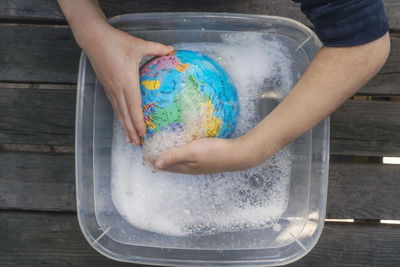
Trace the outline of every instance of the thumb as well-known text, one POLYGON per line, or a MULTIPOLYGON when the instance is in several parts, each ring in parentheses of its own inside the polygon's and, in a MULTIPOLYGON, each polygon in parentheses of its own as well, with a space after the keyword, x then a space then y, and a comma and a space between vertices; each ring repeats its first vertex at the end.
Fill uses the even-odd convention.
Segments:
POLYGON ((170 150, 166 152, 156 159, 155 164, 154 164, 157 169, 165 169, 170 167, 176 164, 187 162, 189 161, 187 149, 187 145, 182 147, 176 148, 170 150))
POLYGON ((146 47, 144 52, 145 56, 161 56, 169 53, 175 50, 174 49, 172 46, 167 46, 163 44, 155 42, 147 41, 145 45, 146 47))

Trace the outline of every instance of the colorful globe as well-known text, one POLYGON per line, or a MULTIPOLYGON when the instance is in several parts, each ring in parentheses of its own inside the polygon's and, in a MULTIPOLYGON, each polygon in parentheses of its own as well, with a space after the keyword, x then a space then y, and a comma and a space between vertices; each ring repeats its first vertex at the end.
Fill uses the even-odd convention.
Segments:
POLYGON ((147 128, 145 140, 163 131, 184 132, 186 141, 190 141, 197 138, 212 137, 230 138, 235 128, 239 111, 239 107, 236 90, 231 79, 219 64, 205 55, 197 52, 182 50, 177 50, 165 56, 153 58, 140 69, 140 86, 142 98, 144 117, 147 128))

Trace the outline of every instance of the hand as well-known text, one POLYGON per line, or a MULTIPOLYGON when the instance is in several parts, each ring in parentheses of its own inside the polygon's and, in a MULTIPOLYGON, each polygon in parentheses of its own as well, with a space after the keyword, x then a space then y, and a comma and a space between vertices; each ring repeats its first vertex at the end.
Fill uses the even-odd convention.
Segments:
POLYGON ((156 159, 153 163, 157 169, 164 170, 170 172, 193 174, 205 174, 212 173, 245 169, 255 166, 253 159, 246 154, 247 149, 244 149, 244 142, 240 139, 203 138, 205 139, 201 139, 195 140, 182 147, 176 148, 168 151, 156 159))
POLYGON ((159 43, 151 42, 136 38, 107 24, 102 26, 101 30, 98 35, 87 43, 84 49, 99 79, 124 131, 126 141, 135 145, 140 145, 140 140, 139 136, 144 136, 146 132, 146 126, 144 122, 139 81, 139 64, 142 58, 146 56, 161 56, 173 51, 173 47, 164 45, 159 43))

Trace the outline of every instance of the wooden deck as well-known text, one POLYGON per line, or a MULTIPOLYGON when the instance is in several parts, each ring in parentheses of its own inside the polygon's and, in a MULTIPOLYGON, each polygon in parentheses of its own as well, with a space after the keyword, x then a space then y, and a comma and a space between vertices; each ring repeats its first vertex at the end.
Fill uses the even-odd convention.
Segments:
MULTIPOLYGON (((76 82, 80 52, 55 0, 0 0, 0 266, 61 266, 65 265, 86 266, 133 266, 112 261, 95 252, 84 239, 79 228, 75 210, 74 137, 76 82)), ((387 165, 382 163, 382 156, 400 156, 400 2, 396 0, 384 0, 385 7, 390 19, 392 48, 389 60, 379 74, 331 116, 331 159, 327 213, 327 219, 355 219, 355 222, 327 222, 320 240, 315 248, 306 257, 289 266, 400 266, 400 224, 381 224, 380 220, 400 220, 400 165, 387 165)), ((108 0, 101 2, 108 16, 126 13, 168 11, 196 11, 229 12, 278 15, 296 19, 311 27, 296 5, 288 0, 228 0, 205 0, 197 2, 182 0, 108 0)))

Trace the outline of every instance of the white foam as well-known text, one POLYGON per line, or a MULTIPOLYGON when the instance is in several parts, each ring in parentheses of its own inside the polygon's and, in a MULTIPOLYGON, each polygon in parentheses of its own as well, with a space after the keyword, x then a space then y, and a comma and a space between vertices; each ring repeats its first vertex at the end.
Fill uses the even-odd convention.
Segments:
POLYGON ((209 125, 212 118, 212 112, 209 105, 204 105, 199 102, 197 98, 183 91, 180 95, 182 106, 182 113, 181 117, 182 125, 178 126, 173 129, 167 129, 159 132, 150 137, 145 137, 143 144, 143 154, 148 163, 155 159, 162 154, 172 148, 182 146, 195 139, 207 137, 207 125, 209 125))
MULTIPOLYGON (((245 171, 196 176, 165 173, 153 173, 151 169, 142 164, 143 150, 126 144, 120 124, 114 118, 114 131, 112 149, 112 198, 116 208, 127 221, 138 228, 162 234, 175 236, 208 235, 223 232, 268 227, 274 225, 287 207, 290 170, 292 155, 291 146, 286 147, 274 155, 271 159, 256 167, 245 171)), ((285 55, 285 49, 281 47, 278 41, 263 39, 261 34, 226 34, 222 36, 223 43, 184 43, 175 45, 175 49, 184 49, 202 52, 217 60, 229 74, 237 87, 240 106, 240 113, 236 130, 233 136, 240 136, 256 125, 260 119, 258 112, 258 99, 267 90, 275 90, 275 88, 264 88, 272 82, 279 81, 278 98, 282 99, 292 86, 290 71, 291 62, 285 55)), ((180 141, 161 142, 165 136, 159 136, 158 147, 147 147, 151 153, 158 154, 171 147, 184 144, 180 141)))

